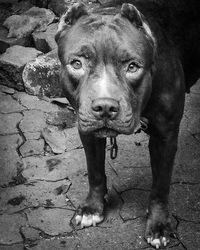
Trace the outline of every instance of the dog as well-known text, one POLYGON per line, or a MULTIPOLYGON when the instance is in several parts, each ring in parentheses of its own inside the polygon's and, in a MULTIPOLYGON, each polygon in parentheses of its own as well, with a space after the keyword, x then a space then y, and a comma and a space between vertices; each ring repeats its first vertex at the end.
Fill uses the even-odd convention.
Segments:
POLYGON ((61 70, 60 79, 66 97, 77 112, 78 124, 78 129, 85 152, 87 164, 89 185, 89 193, 83 205, 78 208, 76 219, 76 223, 83 227, 94 226, 102 221, 104 217, 105 196, 107 192, 105 169, 105 149, 107 137, 115 138, 119 134, 131 134, 138 130, 142 116, 148 123, 148 128, 146 132, 150 135, 149 145, 152 173, 152 186, 149 200, 147 221, 145 235, 147 242, 158 249, 167 245, 173 232, 168 209, 168 200, 173 164, 177 148, 177 141, 180 122, 183 114, 185 94, 200 76, 200 65, 199 60, 200 50, 197 45, 197 32, 191 29, 199 17, 194 8, 190 11, 188 6, 182 16, 175 8, 172 0, 165 3, 159 4, 152 0, 140 1, 115 1, 99 8, 91 10, 81 3, 73 5, 61 18, 55 39, 58 45, 58 55, 61 62, 61 70))

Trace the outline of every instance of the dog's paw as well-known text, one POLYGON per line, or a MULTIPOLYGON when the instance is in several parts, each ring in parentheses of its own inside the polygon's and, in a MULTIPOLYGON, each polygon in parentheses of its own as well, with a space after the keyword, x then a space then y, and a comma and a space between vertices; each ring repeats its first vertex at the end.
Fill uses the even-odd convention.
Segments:
POLYGON ((163 246, 166 247, 169 242, 169 239, 165 238, 167 237, 162 237, 162 236, 158 239, 159 238, 148 237, 147 240, 148 244, 150 244, 157 249, 158 249, 163 246))
POLYGON ((75 219, 76 223, 76 225, 79 225, 80 223, 81 228, 93 226, 97 226, 95 225, 98 224, 103 221, 104 217, 101 215, 97 213, 95 214, 90 214, 76 215, 75 219))
POLYGON ((150 217, 147 221, 147 224, 145 236, 146 239, 149 244, 157 249, 164 246, 165 248, 170 241, 170 237, 176 237, 176 235, 173 229, 172 228, 169 220, 165 223, 164 223, 160 221, 155 221, 151 218, 150 217))

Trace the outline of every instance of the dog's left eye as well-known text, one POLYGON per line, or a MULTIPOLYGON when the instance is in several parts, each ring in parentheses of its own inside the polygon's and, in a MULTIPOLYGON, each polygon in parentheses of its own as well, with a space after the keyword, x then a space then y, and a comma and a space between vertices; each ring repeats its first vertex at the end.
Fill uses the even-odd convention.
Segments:
POLYGON ((136 63, 132 62, 128 65, 127 72, 134 73, 139 69, 139 67, 136 63))
POLYGON ((75 60, 72 61, 71 64, 74 69, 78 69, 77 70, 82 68, 82 64, 80 60, 75 59, 75 60))

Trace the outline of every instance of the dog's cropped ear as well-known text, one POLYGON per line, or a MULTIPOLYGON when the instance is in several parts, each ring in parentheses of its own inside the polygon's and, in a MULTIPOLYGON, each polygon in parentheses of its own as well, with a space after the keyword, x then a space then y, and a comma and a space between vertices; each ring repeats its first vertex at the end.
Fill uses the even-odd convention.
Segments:
POLYGON ((70 26, 74 24, 80 17, 84 15, 88 15, 87 9, 85 5, 82 3, 75 3, 77 4, 73 4, 73 6, 66 11, 61 17, 58 25, 58 29, 56 34, 55 37, 56 43, 59 38, 62 31, 68 26, 70 26))
POLYGON ((135 23, 137 27, 139 27, 143 26, 143 22, 141 14, 137 8, 131 4, 125 3, 124 3, 121 8, 121 15, 129 20, 131 23, 135 23))

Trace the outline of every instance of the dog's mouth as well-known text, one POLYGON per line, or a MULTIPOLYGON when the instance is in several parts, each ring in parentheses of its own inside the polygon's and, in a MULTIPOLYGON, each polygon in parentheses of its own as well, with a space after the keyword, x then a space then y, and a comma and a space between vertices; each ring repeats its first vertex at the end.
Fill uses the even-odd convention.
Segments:
POLYGON ((103 127, 103 128, 95 130, 94 132, 95 136, 103 138, 108 137, 116 137, 119 133, 116 131, 112 129, 105 127, 103 127))

